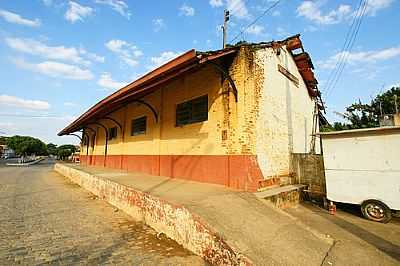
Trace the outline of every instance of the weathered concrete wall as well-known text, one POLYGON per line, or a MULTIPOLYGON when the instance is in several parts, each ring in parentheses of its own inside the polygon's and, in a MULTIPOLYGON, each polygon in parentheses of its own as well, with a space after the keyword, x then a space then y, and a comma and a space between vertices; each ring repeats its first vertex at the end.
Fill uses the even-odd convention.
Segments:
POLYGON ((291 54, 282 46, 279 56, 273 48, 260 49, 255 52, 255 65, 256 63, 258 84, 256 82, 256 87, 261 86, 259 98, 258 117, 256 124, 256 152, 262 172, 265 177, 283 176, 290 175, 290 153, 305 153, 309 152, 312 130, 312 126, 314 106, 314 100, 309 95, 305 84, 299 72, 291 54), (282 66, 299 80, 298 85, 278 71, 278 65, 282 66))
POLYGON ((198 217, 188 211, 185 207, 172 204, 151 195, 102 178, 72 168, 61 164, 55 164, 55 170, 61 174, 69 178, 72 182, 76 183, 106 201, 122 210, 136 219, 144 222, 159 232, 165 233, 169 237, 177 242, 187 249, 200 256, 213 265, 252 265, 251 261, 242 255, 237 253, 215 232, 198 217))
POLYGON ((308 185, 309 190, 316 193, 316 195, 324 195, 326 192, 326 185, 325 178, 324 163, 323 156, 318 154, 293 153, 291 157, 291 167, 296 183, 308 185))
POLYGON ((265 199, 266 200, 268 201, 277 208, 284 209, 293 207, 298 205, 301 201, 301 193, 300 189, 296 190, 293 190, 285 192, 280 193, 276 195, 274 195, 265 199))

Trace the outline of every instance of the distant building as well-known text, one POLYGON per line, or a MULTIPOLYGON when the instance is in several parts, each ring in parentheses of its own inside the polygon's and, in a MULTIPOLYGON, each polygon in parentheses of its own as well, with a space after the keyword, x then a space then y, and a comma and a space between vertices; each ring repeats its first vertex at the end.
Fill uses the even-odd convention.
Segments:
POLYGON ((0 158, 10 158, 15 157, 15 153, 14 150, 11 149, 6 146, 8 145, 0 145, 0 158))
POLYGON ((310 153, 313 132, 318 131, 318 104, 319 94, 311 60, 303 48, 299 34, 284 40, 253 44, 243 44, 221 50, 208 52, 198 52, 191 50, 161 66, 102 100, 61 131, 58 135, 65 135, 80 130, 84 131, 80 159, 82 164, 103 166, 216 184, 249 191, 254 191, 264 186, 279 184, 291 175, 290 164, 290 153, 310 153))

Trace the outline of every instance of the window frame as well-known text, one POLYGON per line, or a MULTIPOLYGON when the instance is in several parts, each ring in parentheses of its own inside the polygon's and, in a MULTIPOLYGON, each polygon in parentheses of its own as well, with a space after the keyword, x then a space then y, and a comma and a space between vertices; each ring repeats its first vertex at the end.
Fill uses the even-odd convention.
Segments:
POLYGON ((115 126, 116 127, 112 127, 108 128, 108 133, 107 131, 108 139, 108 140, 112 140, 117 138, 118 134, 118 128, 115 126), (113 131, 115 132, 115 135, 110 133, 113 131))
POLYGON ((184 101, 180 103, 176 104, 175 113, 175 126, 178 127, 184 127, 182 126, 198 123, 202 123, 209 120, 208 119, 209 107, 209 103, 208 94, 207 94, 200 96, 184 101), (200 101, 204 99, 205 99, 206 103, 206 109, 204 113, 203 114, 201 109, 205 107, 200 105, 205 104, 200 101), (187 112, 186 116, 188 116, 187 120, 184 120, 178 116, 184 116, 186 111, 187 112), (181 105, 186 105, 187 110, 185 111, 184 107, 180 109, 179 109, 181 105), (197 110, 193 107, 197 104, 199 105, 197 110), (177 120, 180 119, 180 121, 177 120))
POLYGON ((147 134, 147 117, 145 114, 144 116, 138 117, 131 120, 131 132, 130 136, 134 136, 145 135, 147 134), (134 125, 136 120, 136 122, 137 122, 144 119, 144 130, 143 130, 136 132, 135 133, 135 129, 136 127, 134 125))

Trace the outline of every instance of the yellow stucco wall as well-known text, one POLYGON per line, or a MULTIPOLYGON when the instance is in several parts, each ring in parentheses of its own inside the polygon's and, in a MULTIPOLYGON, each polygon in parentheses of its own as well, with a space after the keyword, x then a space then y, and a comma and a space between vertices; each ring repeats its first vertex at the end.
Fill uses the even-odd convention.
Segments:
MULTIPOLYGON (((132 103, 109 115, 124 124, 125 133, 124 138, 118 128, 118 138, 108 142, 108 155, 211 155, 244 154, 257 155, 259 164, 264 176, 284 175, 289 172, 289 158, 291 152, 308 152, 310 147, 314 102, 310 97, 291 55, 283 48, 279 56, 270 48, 253 49, 248 47, 242 47, 229 70, 238 90, 238 102, 236 102, 233 93, 227 90, 230 84, 226 81, 221 84, 221 74, 213 67, 209 65, 173 81, 142 99, 151 104, 159 114, 159 122, 156 123, 153 115, 149 109, 142 104, 132 103), (177 127, 175 125, 176 104, 207 94, 209 98, 209 108, 208 121, 177 127), (147 115, 147 135, 131 136, 131 120, 142 116, 147 115), (277 70, 279 63, 300 80, 298 87, 277 70), (221 138, 225 130, 227 139, 221 138)), ((99 128, 93 155, 104 155, 104 130, 99 128)), ((102 120, 107 127, 116 126, 110 121, 102 120)), ((86 154, 86 149, 82 148, 82 154, 86 154)))
MULTIPOLYGON (((170 83, 142 99, 152 105, 157 111, 159 115, 159 121, 157 124, 151 111, 145 106, 139 103, 134 102, 129 104, 125 107, 109 115, 110 116, 123 124, 125 133, 123 138, 119 128, 117 139, 109 140, 108 145, 108 155, 128 155, 132 154, 137 155, 155 155, 159 154, 164 155, 221 155, 226 154, 226 149, 222 144, 222 140, 221 136, 223 115, 222 93, 223 87, 220 74, 210 65, 196 72, 185 76, 170 83), (182 102, 208 94, 209 112, 207 121, 176 127, 175 125, 175 117, 176 105, 182 102), (145 135, 131 136, 131 120, 147 115, 147 130, 145 135)), ((97 132, 96 145, 93 155, 104 155, 105 134, 103 129, 99 128, 97 132)), ((101 120, 102 123, 108 127, 116 126, 114 122, 107 120, 101 120)), ((84 148, 81 153, 86 155, 86 149, 84 148)), ((229 95, 232 101, 234 101, 234 95, 229 95)))

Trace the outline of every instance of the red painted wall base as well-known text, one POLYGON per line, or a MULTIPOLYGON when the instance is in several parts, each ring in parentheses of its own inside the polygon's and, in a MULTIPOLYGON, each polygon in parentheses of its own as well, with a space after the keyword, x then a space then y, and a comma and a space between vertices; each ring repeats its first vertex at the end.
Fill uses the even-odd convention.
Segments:
POLYGON ((106 161, 103 155, 81 155, 81 164, 87 165, 102 166, 136 172, 141 172, 153 175, 165 176, 201 182, 218 184, 233 188, 252 192, 257 191, 259 185, 259 181, 264 180, 258 164, 256 155, 107 155, 106 161))

